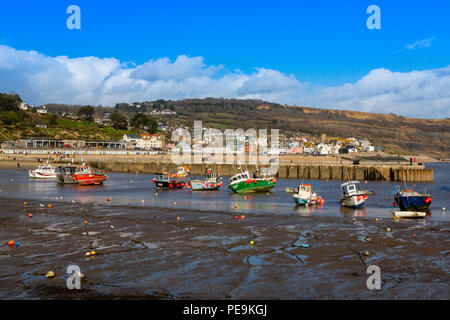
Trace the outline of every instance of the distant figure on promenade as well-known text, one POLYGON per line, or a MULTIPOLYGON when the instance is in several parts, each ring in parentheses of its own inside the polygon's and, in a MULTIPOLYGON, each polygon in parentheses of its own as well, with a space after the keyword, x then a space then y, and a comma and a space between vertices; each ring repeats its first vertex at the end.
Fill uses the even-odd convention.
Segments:
POLYGON ((17 168, 21 169, 20 168, 20 163, 18 162, 17 164, 17 168))
POLYGON ((410 160, 410 165, 412 166, 413 159, 411 157, 410 160))

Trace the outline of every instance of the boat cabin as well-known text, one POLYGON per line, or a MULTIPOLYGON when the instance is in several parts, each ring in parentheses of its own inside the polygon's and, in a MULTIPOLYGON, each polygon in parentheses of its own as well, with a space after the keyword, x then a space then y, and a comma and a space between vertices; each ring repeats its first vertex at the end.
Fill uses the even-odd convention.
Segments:
POLYGON ((47 172, 55 172, 55 167, 54 167, 50 165, 41 165, 43 166, 39 166, 36 170, 36 171, 47 172))
POLYGON ((312 192, 312 186, 308 184, 304 184, 300 185, 298 190, 298 194, 304 193, 308 193, 311 194, 312 192))
POLYGON ((230 179, 230 183, 232 183, 240 181, 245 181, 251 178, 247 170, 246 172, 242 172, 235 175, 230 179))
POLYGON ((208 170, 208 172, 206 174, 206 182, 216 182, 217 180, 217 176, 216 172, 212 170, 208 170))
POLYGON ((160 182, 170 182, 171 180, 170 174, 158 174, 157 176, 156 174, 154 180, 160 182))
POLYGON ((59 173, 68 174, 73 174, 75 173, 77 168, 74 166, 60 166, 58 167, 58 171, 59 173))
POLYGON ((360 186, 360 182, 358 181, 350 181, 341 185, 342 191, 342 195, 345 197, 362 194, 362 190, 360 186))

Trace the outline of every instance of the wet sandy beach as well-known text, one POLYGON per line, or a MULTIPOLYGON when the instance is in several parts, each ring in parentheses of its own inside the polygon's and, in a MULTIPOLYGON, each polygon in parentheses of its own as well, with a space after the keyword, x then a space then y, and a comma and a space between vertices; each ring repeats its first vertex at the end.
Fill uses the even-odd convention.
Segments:
POLYGON ((0 214, 0 299, 448 299, 450 295, 449 283, 450 221, 396 221, 386 218, 376 220, 370 217, 276 215, 268 213, 246 213, 243 220, 239 211, 190 210, 184 209, 53 201, 51 208, 41 206, 44 202, 32 199, 25 207, 22 200, 1 198, 0 214), (78 265, 84 275, 81 290, 68 290, 66 286, 66 268, 72 264, 78 265), (374 264, 381 268, 382 289, 377 291, 366 289, 367 267, 374 264), (7 244, 9 240, 20 241, 20 246, 10 248, 7 244), (95 250, 98 254, 92 258, 84 256, 89 250, 95 250), (45 274, 51 270, 57 275, 52 279, 46 279, 45 274))

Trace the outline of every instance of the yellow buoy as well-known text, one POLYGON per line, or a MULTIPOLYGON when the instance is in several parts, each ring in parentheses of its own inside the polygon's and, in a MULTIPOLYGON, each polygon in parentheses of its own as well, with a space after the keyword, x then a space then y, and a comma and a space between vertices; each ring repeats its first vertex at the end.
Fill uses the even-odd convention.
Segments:
POLYGON ((90 256, 91 254, 92 253, 88 252, 87 251, 86 256, 90 256))
POLYGON ((47 278, 51 278, 55 277, 55 273, 52 271, 48 271, 50 272, 47 272, 46 276, 47 278))
POLYGON ((254 241, 253 240, 249 242, 251 243, 249 244, 254 245, 254 241))

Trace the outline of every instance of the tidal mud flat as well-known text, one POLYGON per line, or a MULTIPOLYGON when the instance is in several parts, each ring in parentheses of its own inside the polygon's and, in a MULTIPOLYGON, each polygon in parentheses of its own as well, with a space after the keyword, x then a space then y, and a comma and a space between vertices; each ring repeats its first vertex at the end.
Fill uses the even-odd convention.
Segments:
POLYGON ((0 212, 0 299, 448 299, 450 295, 449 284, 450 222, 446 221, 375 219, 371 217, 353 217, 282 215, 275 213, 245 213, 244 218, 240 212, 183 209, 53 201, 51 208, 37 200, 30 200, 25 207, 23 200, 3 198, 0 212), (82 290, 68 290, 66 268, 73 264, 78 265, 85 276, 81 282, 82 290), (382 290, 369 290, 365 284, 369 275, 366 271, 369 265, 378 265, 381 269, 382 290), (20 242, 20 246, 10 247, 6 243, 11 240, 20 242), (45 275, 52 270, 56 276, 49 280, 45 275), (93 250, 98 253, 92 257, 86 257, 86 253, 93 250))

